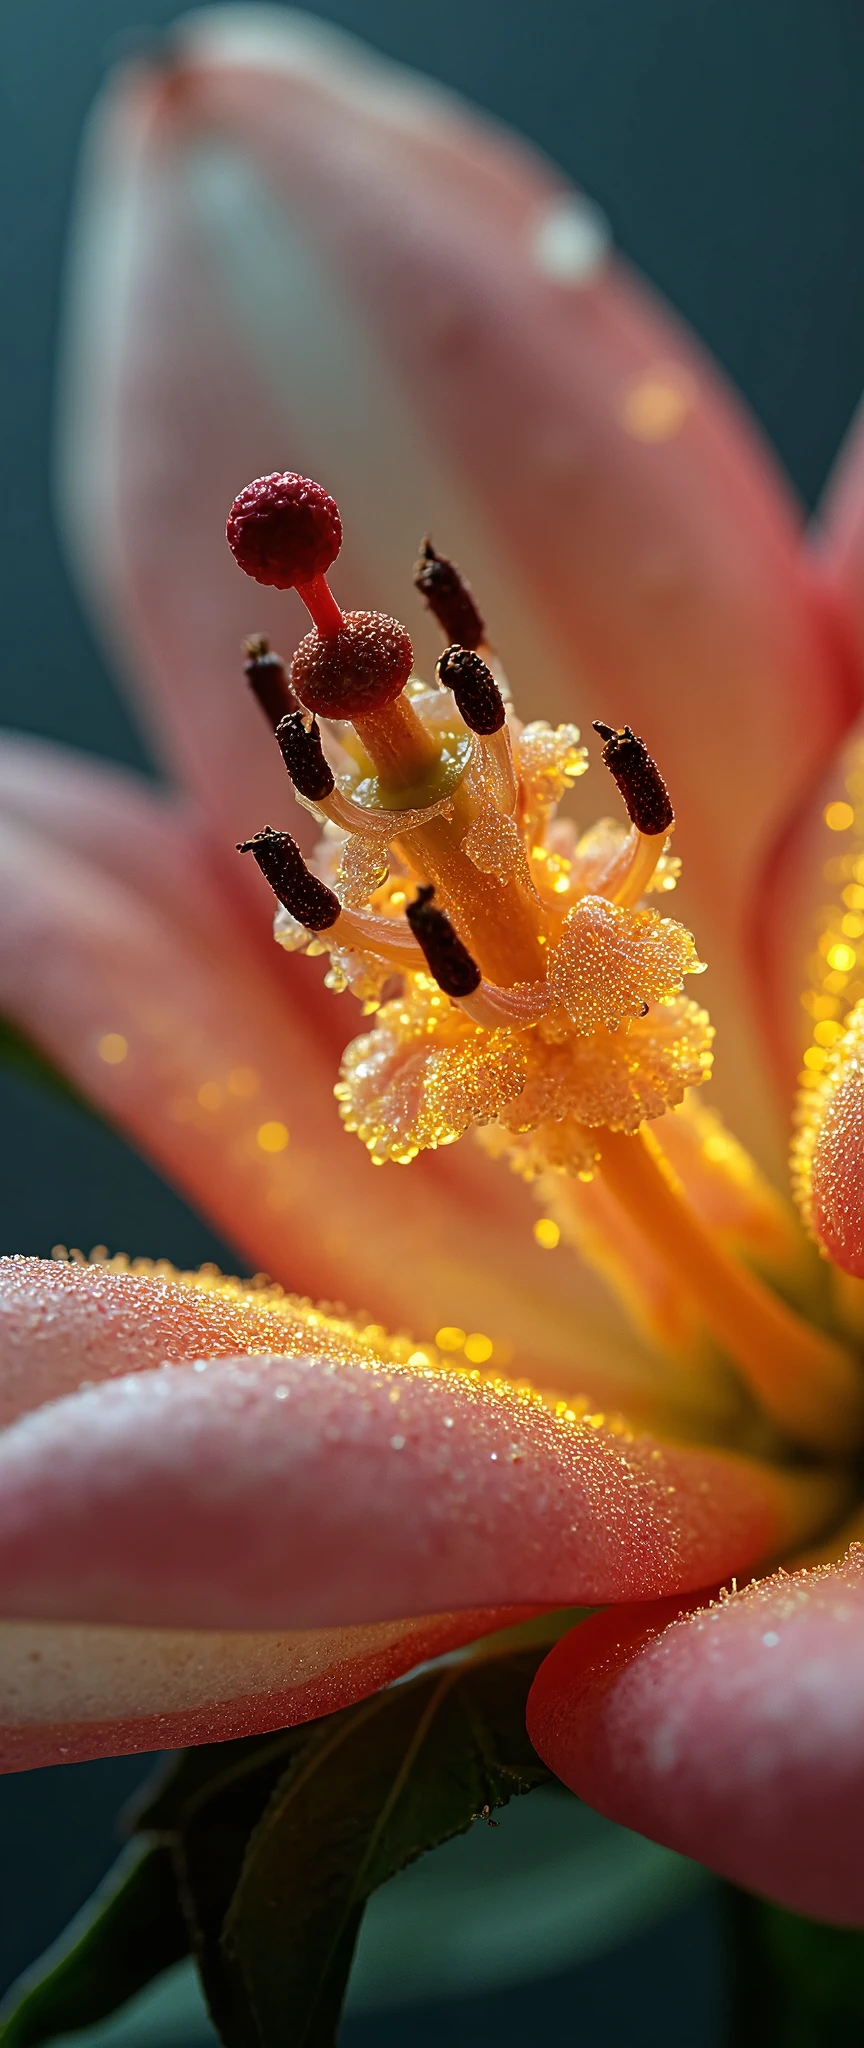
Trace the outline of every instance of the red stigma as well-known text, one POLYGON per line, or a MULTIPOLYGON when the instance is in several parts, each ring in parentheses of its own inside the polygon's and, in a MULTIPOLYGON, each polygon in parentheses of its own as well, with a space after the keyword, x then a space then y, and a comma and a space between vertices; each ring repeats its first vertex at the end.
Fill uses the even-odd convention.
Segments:
POLYGON ((403 625, 386 615, 367 611, 345 612, 339 631, 324 636, 318 632, 307 633, 294 654, 291 671, 291 683, 302 704, 324 718, 354 720, 382 709, 400 694, 412 671, 413 655, 411 641, 403 625))
MULTIPOLYGON (((282 589, 297 588, 305 598, 304 586, 316 584, 326 573, 339 553, 342 537, 340 513, 334 500, 316 481, 288 472, 271 474, 249 483, 234 500, 226 526, 227 540, 239 566, 257 582, 282 589)), ((334 630, 335 620, 329 619, 328 630, 334 630)))

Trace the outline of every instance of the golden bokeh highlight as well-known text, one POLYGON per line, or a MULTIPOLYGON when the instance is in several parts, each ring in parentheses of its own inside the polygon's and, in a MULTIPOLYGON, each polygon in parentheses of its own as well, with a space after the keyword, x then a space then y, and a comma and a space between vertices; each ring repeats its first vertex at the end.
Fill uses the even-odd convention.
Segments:
POLYGON ((105 1063, 111 1065, 118 1065, 125 1061, 129 1052, 128 1040, 121 1034, 117 1032, 107 1032, 99 1039, 97 1048, 100 1059, 105 1063))
POLYGON ((289 1145, 289 1133, 285 1124, 278 1120, 267 1120, 259 1126, 256 1133, 256 1141, 260 1150, 267 1154, 279 1154, 289 1145))
POLYGON ((491 1339, 483 1333, 476 1332, 468 1335, 464 1347, 464 1354, 469 1363, 479 1366, 486 1363, 491 1359, 494 1349, 494 1345, 491 1339))
POLYGON ((556 1249, 560 1243, 561 1231, 559 1224, 552 1218, 544 1216, 536 1221, 533 1228, 533 1234, 536 1241, 542 1248, 550 1250, 556 1249))
POLYGON ((695 385, 688 373, 676 364, 655 366, 628 388, 621 403, 621 418, 626 431, 634 438, 645 443, 661 443, 676 437, 693 408, 696 396, 695 385))
POLYGON ((436 1332, 435 1341, 437 1347, 446 1353, 453 1353, 463 1350, 466 1340, 466 1331, 456 1326, 444 1326, 436 1332))
POLYGON ((830 830, 837 832, 848 830, 853 824, 855 815, 853 807, 847 801, 839 800, 828 804, 824 811, 824 821, 830 830))

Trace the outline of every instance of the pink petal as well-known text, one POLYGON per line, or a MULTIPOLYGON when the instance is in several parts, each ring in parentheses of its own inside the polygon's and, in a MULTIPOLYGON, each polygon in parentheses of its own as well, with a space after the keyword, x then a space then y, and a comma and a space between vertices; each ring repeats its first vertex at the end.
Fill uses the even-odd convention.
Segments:
POLYGON ((188 27, 172 72, 127 71, 110 87, 94 132, 80 251, 66 479, 74 539, 171 758, 202 795, 220 832, 236 838, 268 810, 279 769, 235 679, 240 632, 259 625, 288 640, 300 630, 297 607, 244 585, 220 538, 227 503, 249 475, 286 463, 319 474, 340 500, 349 540, 335 576, 339 599, 405 612, 428 661, 431 640, 407 591, 414 539, 429 529, 469 570, 529 715, 627 718, 645 733, 673 784, 689 878, 687 907, 714 971, 708 997, 724 1033, 719 1085, 747 1137, 777 1144, 765 1076, 753 1047, 753 996, 747 948, 753 884, 767 841, 806 788, 850 716, 850 684, 797 559, 797 516, 748 422, 680 327, 606 250, 595 215, 539 158, 441 93, 314 24, 254 22, 228 7, 188 27))
POLYGON ((487 1335, 496 1347, 493 1357, 562 1387, 578 1384, 599 1402, 654 1414, 679 1398, 597 1285, 572 1259, 551 1259, 533 1239, 534 1208, 513 1178, 468 1146, 404 1170, 373 1168, 363 1148, 342 1131, 333 1099, 340 1039, 358 1024, 357 1010, 321 992, 312 966, 259 945, 237 916, 194 826, 137 778, 80 761, 67 752, 12 741, 0 759, 0 1006, 215 1224, 251 1263, 307 1294, 346 1301, 424 1339, 444 1324, 487 1335), (262 1150, 256 1133, 278 1139, 280 1125, 291 1134, 283 1151, 262 1150))
MULTIPOLYGON (((754 939, 754 960, 762 990, 763 1011, 776 1065, 790 1095, 799 1078, 803 1053, 813 1039, 814 1015, 801 1001, 806 991, 820 992, 829 963, 818 952, 830 922, 836 939, 844 913, 843 882, 836 877, 839 857, 859 855, 864 841, 859 828, 861 815, 857 797, 858 823, 845 833, 829 828, 824 814, 832 804, 849 802, 848 778, 860 776, 864 722, 859 720, 818 777, 807 799, 787 822, 766 863, 754 939)), ((841 1021, 864 983, 860 961, 840 984, 834 1014, 841 1021)))
POLYGON ((860 665, 864 658, 864 409, 862 405, 856 414, 840 450, 818 509, 815 534, 820 562, 830 590, 841 597, 844 614, 851 622, 854 650, 860 665))
POLYGON ((729 1454, 667 1446, 610 1426, 598 1415, 580 1424, 503 1385, 453 1373, 356 1362, 350 1341, 342 1363, 315 1356, 273 1356, 146 1369, 49 1403, 15 1423, 0 1436, 0 1613, 9 1618, 171 1628, 266 1630, 331 1627, 476 1607, 585 1603, 655 1597, 750 1566, 824 1526, 837 1494, 832 1477, 787 1474, 729 1454))
POLYGON ((815 1235, 831 1261, 857 1279, 864 1277, 864 1086, 861 1017, 838 1043, 834 1060, 806 1099, 813 1121, 808 1125, 802 1112, 804 1147, 810 1150, 809 1169, 810 1221, 815 1235))
MULTIPOLYGON (((808 795, 793 810, 774 843, 765 869, 759 920, 754 934, 756 963, 763 980, 769 1029, 777 1058, 791 1087, 812 1031, 812 1020, 801 1007, 800 996, 806 980, 805 966, 824 927, 824 904, 838 899, 840 891, 825 874, 826 866, 849 849, 850 835, 840 836, 826 827, 823 814, 828 803, 847 798, 846 779, 850 769, 859 769, 864 728, 860 721, 823 764, 808 795)), ((851 699, 860 701, 864 671, 864 413, 861 409, 842 447, 813 524, 810 562, 807 567, 827 633, 834 644, 836 671, 846 669, 851 699)))
POLYGON ((684 1614, 678 1601, 597 1616, 557 1645, 538 1673, 529 1701, 528 1730, 541 1756, 573 1790, 604 1814, 797 1911, 846 1925, 864 1923, 864 1871, 860 1849, 864 1810, 864 1548, 855 1544, 842 1565, 778 1575, 714 1604, 684 1614))
POLYGON ((90 1758, 229 1739, 295 1724, 331 1712, 386 1685, 416 1664, 525 1617, 522 1608, 434 1616, 344 1629, 265 1634, 106 1629, 26 1622, 0 1623, 0 1773, 90 1758))

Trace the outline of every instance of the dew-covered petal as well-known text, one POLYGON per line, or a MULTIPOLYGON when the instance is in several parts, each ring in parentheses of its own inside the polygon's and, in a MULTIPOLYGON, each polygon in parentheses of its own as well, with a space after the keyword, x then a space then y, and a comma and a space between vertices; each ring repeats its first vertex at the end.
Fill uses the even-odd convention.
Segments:
MULTIPOLYGON (((849 682, 797 554, 798 517, 752 428, 691 340, 610 252, 598 213, 531 152, 452 100, 317 23, 224 8, 194 18, 159 69, 126 71, 110 85, 93 133, 75 270, 77 308, 68 379, 66 493, 74 548, 165 747, 233 839, 252 795, 276 791, 277 765, 236 683, 237 641, 251 625, 290 639, 300 628, 294 600, 248 591, 221 541, 226 505, 247 478, 283 462, 320 476, 340 501, 347 538, 336 576, 339 601, 404 613, 414 536, 429 530, 469 573, 528 716, 628 718, 645 736, 673 791, 688 879, 684 910, 713 969, 709 999, 728 1048, 721 1088, 766 1146, 776 1132, 756 1048, 748 943, 754 879, 766 846, 849 717, 849 682)), ((434 643, 419 613, 408 619, 427 664, 434 643)))
POLYGON ((815 780, 810 795, 787 822, 765 861, 762 886, 754 905, 753 955, 761 985, 764 1015, 775 1062, 791 1098, 804 1069, 817 1074, 850 1009, 864 996, 864 919, 859 915, 864 901, 864 723, 859 718, 815 780))
POLYGON ((611 1818, 707 1865, 729 1879, 809 1916, 847 1925, 864 1924, 864 1877, 860 1849, 864 1810, 864 1548, 854 1544, 843 1564, 776 1576, 688 1613, 673 1601, 596 1616, 557 1645, 538 1673, 529 1701, 528 1730, 542 1758, 579 1796, 611 1818))
POLYGON ((294 1356, 205 1361, 140 1371, 47 1404, 13 1424, 0 1438, 0 1613, 9 1618, 224 1630, 329 1627, 481 1606, 588 1603, 662 1595, 753 1565, 824 1525, 837 1489, 831 1476, 787 1474, 731 1455, 661 1444, 574 1404, 562 1413, 501 1383, 450 1370, 294 1356))
POLYGON ((197 1361, 296 1353, 314 1344, 317 1355, 344 1363, 378 1355, 374 1347, 390 1341, 377 1325, 364 1337, 362 1320, 326 1313, 270 1284, 248 1285, 207 1268, 200 1272, 179 1272, 166 1261, 114 1259, 75 1263, 13 1256, 0 1259, 0 1428, 56 1398, 132 1373, 197 1361))
POLYGON ((799 1094, 792 1158, 795 1191, 806 1220, 830 1258, 848 1274, 864 1279, 864 1002, 859 1002, 848 1021, 845 1032, 831 1049, 825 1067, 806 1081, 799 1094))
POLYGON ((388 1684, 414 1665, 522 1618, 522 1611, 503 1608, 336 1629, 281 1632, 159 1630, 31 1622, 0 1622, 0 1773, 98 1757, 232 1739, 294 1724, 331 1712, 388 1684))

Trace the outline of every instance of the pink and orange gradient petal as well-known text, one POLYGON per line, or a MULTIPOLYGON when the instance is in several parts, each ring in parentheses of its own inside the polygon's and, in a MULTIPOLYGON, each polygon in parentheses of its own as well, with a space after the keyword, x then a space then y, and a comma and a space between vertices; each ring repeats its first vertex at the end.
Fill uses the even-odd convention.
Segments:
MULTIPOLYGON (((95 123, 83 212, 71 365, 66 488, 73 542, 170 759, 203 798, 220 833, 238 837, 239 813, 277 787, 278 766, 237 691, 233 648, 250 625, 291 639, 296 601, 256 592, 256 614, 220 539, 226 508, 245 478, 284 463, 320 477, 340 502, 349 538, 334 587, 339 602, 403 614, 414 536, 430 530, 470 574, 528 715, 628 718, 643 730, 682 811, 689 809, 686 910, 713 964, 711 999, 727 1050, 719 1085, 741 1134, 768 1155, 779 1142, 756 1040, 748 945, 752 887, 767 844, 847 725, 857 694, 798 553, 798 516, 749 422, 680 326, 608 251, 601 221, 538 156, 452 99, 319 24, 222 8, 179 30, 162 69, 132 68, 114 78, 95 123)), ((414 615, 407 619, 428 665, 432 644, 414 615)))
POLYGON ((864 1925, 864 1876, 860 1852, 864 1802, 864 1548, 855 1544, 842 1564, 775 1576, 687 1612, 688 1603, 673 1601, 596 1616, 557 1645, 540 1669, 529 1699, 528 1730, 539 1753, 563 1781, 600 1812, 803 1914, 847 1925, 864 1925))
POLYGON ((864 667, 864 404, 854 416, 838 455, 819 504, 814 525, 814 537, 818 560, 830 592, 841 599, 844 615, 850 624, 859 668, 864 667))
POLYGON ((141 1370, 48 1403, 11 1425, 0 1439, 0 1613, 6 1618, 162 1628, 275 1630, 341 1626, 479 1606, 569 1604, 657 1597, 760 1562, 817 1533, 840 1504, 832 1475, 784 1473, 729 1454, 665 1445, 576 1405, 571 1415, 478 1375, 314 1354, 310 1329, 307 1354, 215 1359, 141 1370))
POLYGON ((418 1664, 524 1618, 525 1610, 501 1608, 336 1629, 257 1633, 108 1628, 21 1622, 0 1623, 0 1774, 92 1758, 232 1739, 293 1725, 334 1711, 381 1688, 418 1664))

